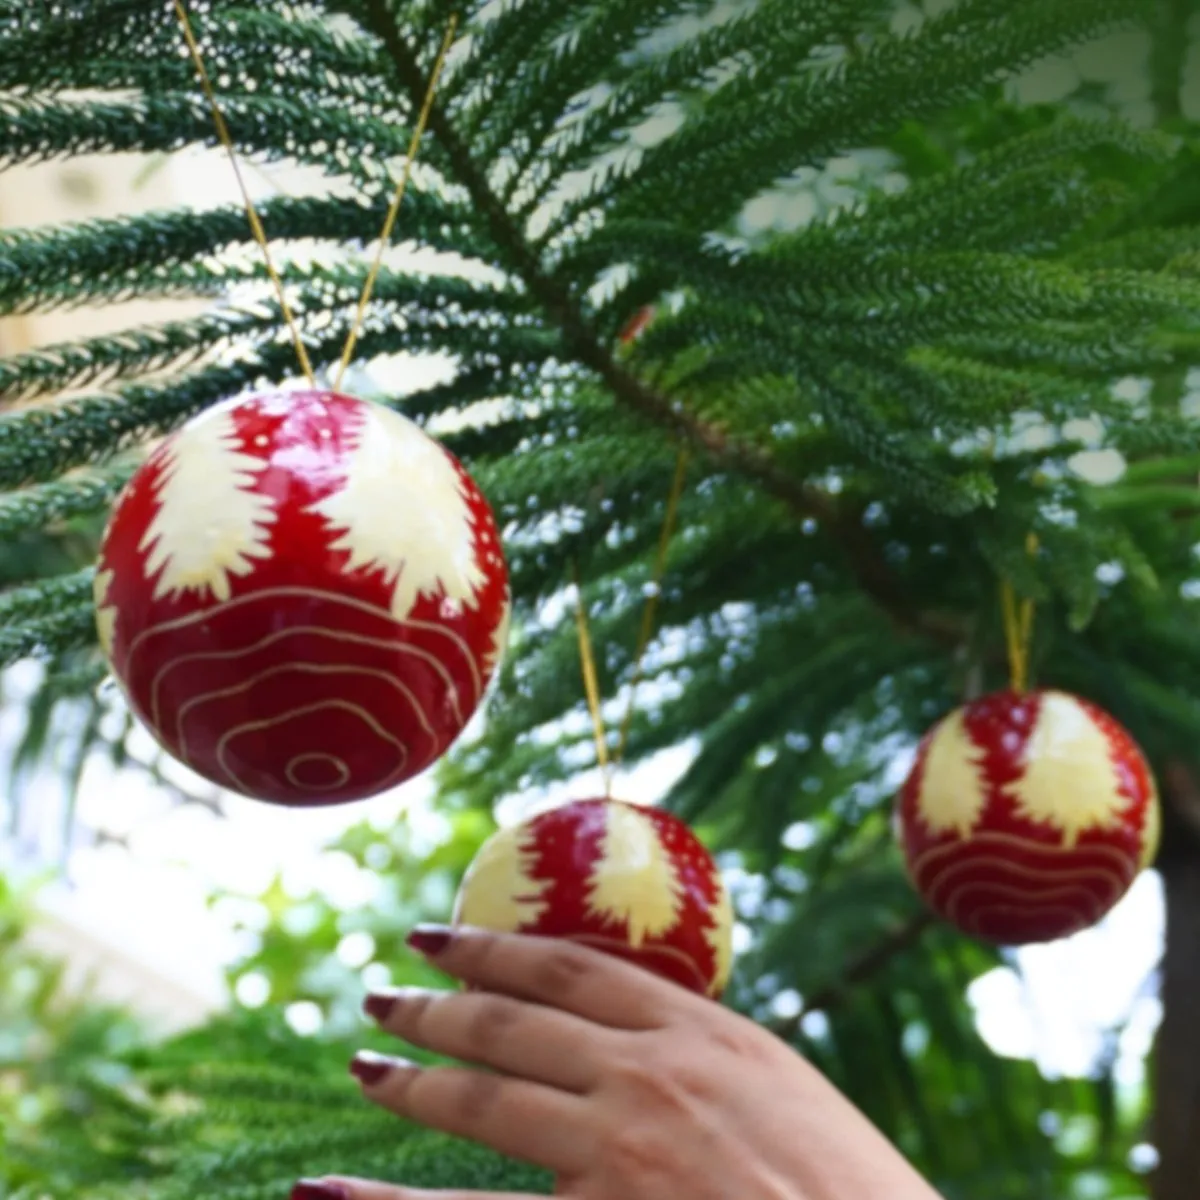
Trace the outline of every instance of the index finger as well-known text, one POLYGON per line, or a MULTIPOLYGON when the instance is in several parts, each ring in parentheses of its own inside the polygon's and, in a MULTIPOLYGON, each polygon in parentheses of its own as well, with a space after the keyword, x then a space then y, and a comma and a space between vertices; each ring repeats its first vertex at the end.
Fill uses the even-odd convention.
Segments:
POLYGON ((702 1002, 701 998, 639 966, 592 947, 542 935, 501 933, 470 926, 424 926, 415 928, 407 942, 440 969, 474 987, 540 1003, 611 1028, 630 1030, 661 1029, 702 1002))

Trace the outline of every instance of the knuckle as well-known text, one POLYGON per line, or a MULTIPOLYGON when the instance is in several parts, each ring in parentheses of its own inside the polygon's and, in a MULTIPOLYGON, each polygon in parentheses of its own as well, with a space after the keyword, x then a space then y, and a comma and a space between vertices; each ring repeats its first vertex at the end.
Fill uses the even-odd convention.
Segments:
POLYGON ((384 1024, 387 1031, 402 1037, 406 1032, 421 1030, 429 1014, 430 1008, 435 998, 433 994, 424 989, 400 989, 397 995, 398 1002, 384 1024))
POLYGON ((573 944, 561 943, 552 946, 536 967, 534 983, 540 993, 557 998, 565 997, 587 987, 594 974, 594 963, 592 957, 573 944))
POLYGON ((469 1127, 482 1122, 495 1108, 503 1082, 498 1076, 468 1071, 456 1071, 448 1080, 448 1099, 459 1120, 469 1127))
POLYGON ((466 1054, 485 1054, 493 1050, 504 1041, 521 1019, 523 1010, 517 1002, 505 997, 481 994, 471 997, 475 1002, 465 1024, 464 1035, 466 1054))

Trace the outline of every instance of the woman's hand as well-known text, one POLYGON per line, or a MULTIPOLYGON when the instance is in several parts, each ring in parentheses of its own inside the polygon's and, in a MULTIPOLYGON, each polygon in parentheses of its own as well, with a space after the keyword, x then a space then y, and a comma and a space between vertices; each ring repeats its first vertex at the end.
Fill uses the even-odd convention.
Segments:
MULTIPOLYGON (((748 1019, 629 963, 562 940, 425 926, 409 942, 444 970, 478 990, 449 992, 408 989, 370 997, 366 1007, 384 1029, 411 1044, 485 1068, 419 1067, 403 1060, 362 1054, 351 1065, 368 1099, 424 1126, 468 1138, 556 1173, 558 1195, 577 1200, 938 1200, 934 1193, 873 1126, 804 1059, 748 1019)), ((369 1181, 333 1178, 299 1184, 293 1200, 531 1200, 510 1195, 422 1191, 369 1181)))

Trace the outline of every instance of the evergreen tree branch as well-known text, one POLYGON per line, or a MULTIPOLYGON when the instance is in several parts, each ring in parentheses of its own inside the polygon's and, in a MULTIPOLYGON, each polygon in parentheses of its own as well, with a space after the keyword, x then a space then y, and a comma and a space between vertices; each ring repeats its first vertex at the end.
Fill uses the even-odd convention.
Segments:
MULTIPOLYGON (((569 289, 546 271, 444 113, 435 103, 428 123, 444 150, 454 174, 481 213, 493 240, 561 333, 565 352, 599 376, 618 400, 673 435, 683 439, 719 463, 750 477, 804 519, 814 520, 843 545, 858 583, 899 626, 943 641, 958 642, 964 632, 957 620, 923 612, 906 602, 891 571, 857 517, 844 517, 828 493, 783 471, 765 449, 737 441, 725 431, 696 420, 681 403, 664 396, 624 369, 589 329, 580 306, 569 289)), ((402 85, 414 100, 425 95, 429 83, 414 53, 399 32, 386 0, 364 0, 363 7, 372 31, 380 38, 402 85)))
POLYGON ((895 958, 913 947, 936 922, 934 915, 926 910, 922 910, 849 963, 837 980, 808 997, 799 1012, 790 1017, 771 1023, 768 1027, 785 1041, 791 1042, 800 1034, 804 1020, 813 1013, 827 1011, 843 1002, 854 988, 868 982, 886 968, 895 958))

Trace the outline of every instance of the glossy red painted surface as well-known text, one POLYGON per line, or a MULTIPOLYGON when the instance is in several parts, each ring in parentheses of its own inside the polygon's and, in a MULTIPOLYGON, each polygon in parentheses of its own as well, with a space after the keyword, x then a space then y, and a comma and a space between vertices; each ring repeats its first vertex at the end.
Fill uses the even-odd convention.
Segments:
POLYGON ((951 714, 928 733, 897 800, 896 825, 912 882, 936 913, 968 934, 1001 945, 1030 944, 1068 936, 1099 921, 1125 893, 1158 848, 1159 798, 1150 769, 1133 738, 1111 716, 1085 700, 1059 692, 1034 691, 1019 696, 1007 691, 986 696, 951 714), (946 827, 957 802, 959 824, 946 827))
POLYGON ((732 951, 732 913, 727 892, 714 860, 686 824, 663 810, 604 799, 590 799, 568 803, 498 832, 483 846, 465 876, 455 905, 454 922, 509 932, 527 933, 585 943, 632 962, 698 993, 719 998, 728 980, 732 951))
POLYGON ((509 610, 507 570, 491 510, 457 460, 410 421, 377 405, 327 391, 262 394, 216 405, 160 444, 118 498, 99 555, 96 594, 101 639, 132 708, 166 749, 201 775, 246 796, 286 805, 324 805, 369 797, 411 779, 443 754, 475 711, 504 650, 509 610))

